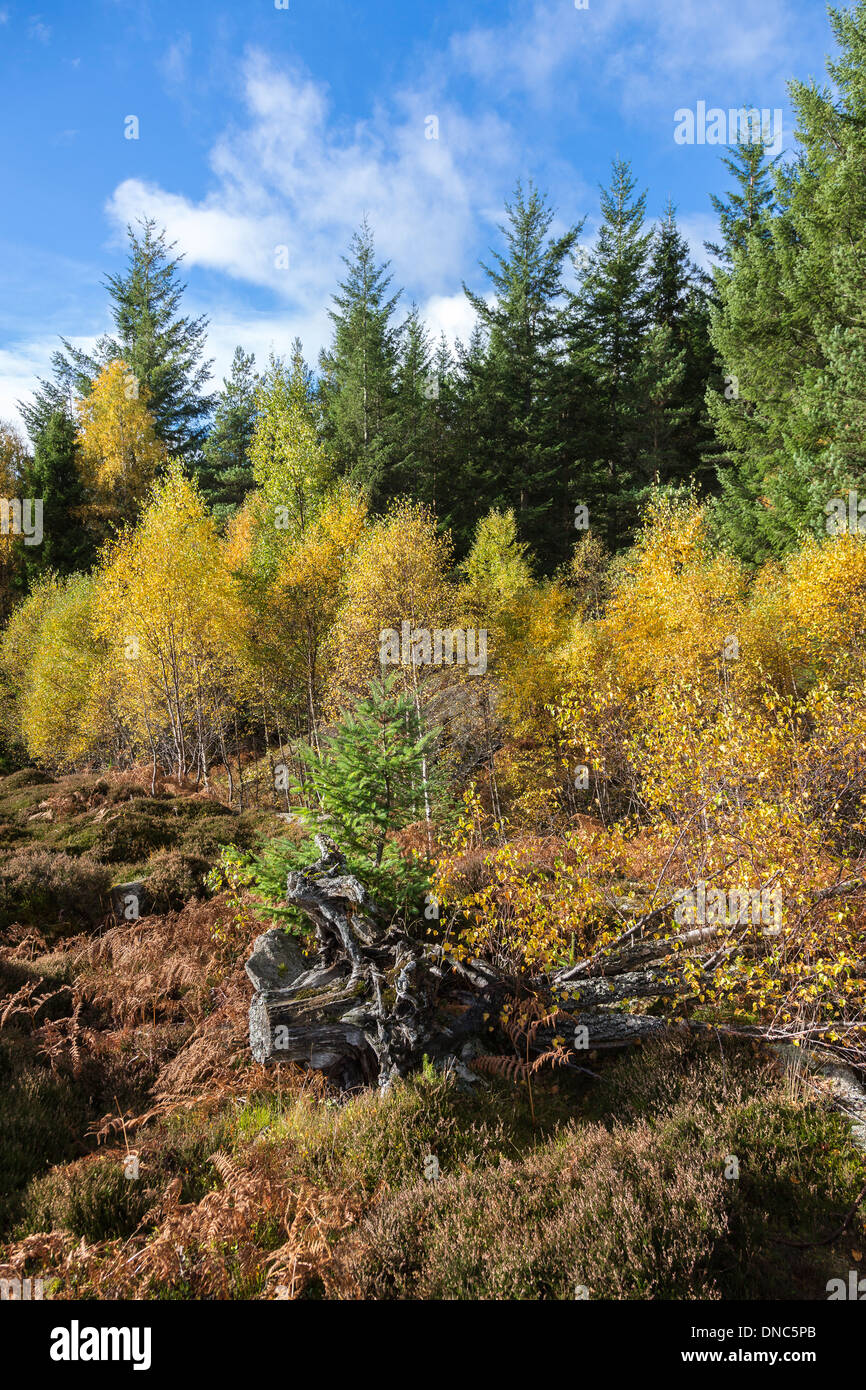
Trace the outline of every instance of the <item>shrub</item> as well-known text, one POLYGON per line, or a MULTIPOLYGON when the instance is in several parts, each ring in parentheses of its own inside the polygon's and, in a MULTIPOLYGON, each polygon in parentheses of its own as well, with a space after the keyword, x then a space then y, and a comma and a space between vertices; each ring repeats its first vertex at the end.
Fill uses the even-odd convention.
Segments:
POLYGON ((0 868, 0 925, 7 925, 16 919, 42 925, 45 921, 54 922, 72 916, 92 922, 99 917, 105 906, 105 898, 111 883, 111 873, 105 866, 86 855, 73 856, 61 851, 30 848, 15 851, 0 868))
POLYGON ((127 1237, 138 1225, 154 1197, 143 1178, 131 1179, 124 1175, 123 1153, 85 1160, 57 1168, 31 1184, 25 1197, 21 1226, 23 1234, 61 1228, 88 1242, 127 1237))
POLYGON ((154 850, 167 847, 177 838, 177 834, 163 816, 154 810, 134 802, 121 804, 115 818, 101 823, 93 841, 92 853, 97 858, 108 863, 139 864, 145 862, 154 850))
POLYGON ((157 851, 149 860, 146 892, 155 909, 161 911, 172 908, 179 909, 190 899, 202 896, 209 867, 207 860, 175 849, 157 851))
POLYGON ((56 780, 50 773, 34 767, 27 767, 11 773, 3 778, 3 792, 29 787, 53 784, 56 780))
POLYGON ((364 1297, 435 1299, 575 1299, 579 1285, 587 1289, 590 1298, 719 1298, 711 1268, 714 1251, 727 1229, 722 1171, 712 1171, 698 1142, 681 1138, 676 1147, 641 1121, 634 1128, 592 1126, 571 1133, 564 1145, 551 1145, 520 1163, 508 1160, 496 1167, 416 1186, 381 1204, 361 1233, 351 1265, 364 1297))

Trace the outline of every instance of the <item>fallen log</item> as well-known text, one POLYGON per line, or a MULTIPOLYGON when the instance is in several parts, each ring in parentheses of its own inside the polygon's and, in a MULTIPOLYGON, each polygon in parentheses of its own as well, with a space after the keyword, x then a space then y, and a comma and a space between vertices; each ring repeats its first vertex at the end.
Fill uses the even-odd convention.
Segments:
MULTIPOLYGON (((510 1045, 506 1028, 501 1028, 503 1002, 527 990, 488 962, 452 960, 441 947, 415 940, 404 927, 387 919, 328 836, 315 837, 321 856, 309 869, 288 874, 286 900, 306 915, 314 929, 315 959, 305 961, 295 940, 276 930, 259 937, 245 969, 255 987, 249 1018, 251 1051, 258 1062, 288 1061, 322 1073, 341 1090, 374 1085, 385 1089, 393 1079, 421 1068, 424 1058, 456 1068, 470 1081, 463 1062, 491 1046, 498 1051, 510 1045)), ((713 1026, 688 1022, 688 1002, 711 986, 714 974, 734 951, 748 954, 765 952, 781 928, 757 924, 697 926, 667 937, 642 934, 662 926, 665 909, 654 909, 614 941, 576 964, 528 982, 539 1011, 527 1045, 537 1056, 560 1048, 563 1035, 577 1062, 581 1052, 627 1047, 677 1026, 700 1032, 713 1026), (647 1013, 634 1006, 646 1000, 647 1013)), ((860 890, 864 882, 852 879, 818 895, 828 897, 860 890)), ((727 1030, 742 1036, 785 1036, 761 1028, 727 1030)), ((821 1027, 799 1024, 806 1044, 821 1027)), ((851 1049, 839 1045, 843 1060, 851 1049)))

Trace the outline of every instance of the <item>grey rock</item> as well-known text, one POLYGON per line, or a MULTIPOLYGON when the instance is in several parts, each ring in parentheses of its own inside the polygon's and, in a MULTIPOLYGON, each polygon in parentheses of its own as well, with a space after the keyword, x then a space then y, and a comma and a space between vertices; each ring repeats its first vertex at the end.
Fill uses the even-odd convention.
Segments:
POLYGON ((288 988, 309 968, 304 959, 298 940, 277 927, 264 933, 255 940, 252 953, 245 966, 246 972, 256 990, 275 990, 288 988))
POLYGON ((113 912, 121 920, 134 921, 139 917, 147 915, 150 910, 151 904, 146 892, 146 880, 137 880, 114 885, 110 888, 110 893, 113 912))

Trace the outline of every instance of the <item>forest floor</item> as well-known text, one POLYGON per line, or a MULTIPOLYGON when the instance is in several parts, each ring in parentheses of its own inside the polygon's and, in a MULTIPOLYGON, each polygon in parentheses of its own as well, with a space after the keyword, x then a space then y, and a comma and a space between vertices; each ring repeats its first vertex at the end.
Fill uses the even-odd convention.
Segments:
POLYGON ((472 1088, 431 1068, 379 1095, 339 1096, 293 1068, 257 1066, 250 1057, 246 1022, 251 990, 243 966, 261 922, 241 926, 227 895, 208 896, 205 877, 226 844, 252 849, 286 828, 274 810, 230 811, 215 798, 162 784, 156 797, 131 775, 52 777, 31 768, 0 779, 0 1277, 43 1278, 46 1296, 112 1298, 827 1299, 827 1281, 866 1269, 865 1168, 847 1122, 774 1053, 757 1045, 718 1039, 672 1039, 588 1063, 598 1075, 537 1074, 531 1088, 481 1076, 472 1088), (112 885, 146 880, 140 918, 118 921, 108 910, 112 885))

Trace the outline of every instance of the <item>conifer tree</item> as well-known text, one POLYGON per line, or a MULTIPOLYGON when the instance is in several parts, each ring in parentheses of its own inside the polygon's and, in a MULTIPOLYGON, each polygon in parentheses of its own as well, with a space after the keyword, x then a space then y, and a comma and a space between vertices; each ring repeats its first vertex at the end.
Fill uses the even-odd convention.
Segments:
POLYGON ((862 327, 866 233, 866 184, 862 172, 866 155, 866 0, 859 0, 850 11, 830 10, 830 20, 839 44, 840 57, 828 67, 834 90, 803 83, 791 83, 791 99, 798 118, 797 159, 774 173, 775 205, 746 236, 744 246, 733 246, 731 270, 717 274, 718 306, 712 310, 712 338, 729 383, 727 393, 708 392, 708 405, 718 438, 731 464, 721 472, 722 495, 717 514, 719 535, 744 558, 754 563, 792 548, 801 532, 824 533, 830 497, 866 490, 866 452, 863 447, 866 336, 862 327))
POLYGON ((645 333, 650 323, 650 300, 646 278, 652 233, 645 231, 646 193, 635 196, 636 183, 627 160, 614 160, 610 186, 601 190, 602 219, 595 248, 580 263, 580 285, 574 303, 571 332, 571 365, 580 389, 584 391, 587 378, 591 381, 593 408, 585 415, 582 468, 592 528, 613 549, 629 536, 636 523, 642 482, 637 454, 638 423, 642 404, 639 375, 645 333))
POLYGON ((256 391, 258 382, 254 354, 246 354, 239 345, 235 350, 229 375, 225 380, 217 402, 213 427, 204 447, 202 463, 198 471, 199 486, 215 518, 221 523, 229 519, 237 510, 254 483, 249 453, 256 422, 256 391))
POLYGON ((711 487, 716 479, 712 463, 704 458, 713 443, 705 403, 706 388, 714 375, 714 356, 709 339, 709 305, 705 277, 691 262, 688 246, 677 225, 674 206, 669 202, 654 232, 647 277, 650 326, 642 347, 638 383, 644 402, 637 420, 639 463, 645 483, 679 484, 689 479, 711 487))
POLYGON ((75 424, 65 411, 59 410, 52 414, 37 438, 33 456, 26 468, 28 495, 43 500, 43 540, 41 546, 22 548, 29 583, 48 569, 61 576, 89 569, 95 556, 92 536, 84 522, 85 492, 80 474, 75 424))
POLYGON ((196 458, 206 438, 206 420, 213 403, 205 390, 210 377, 211 362, 204 360, 207 317, 191 318, 179 312, 185 287, 178 275, 180 260, 152 218, 145 218, 136 226, 128 226, 130 253, 126 271, 106 278, 115 332, 100 339, 92 356, 61 338, 62 347, 52 355, 53 380, 41 382, 33 400, 20 406, 30 437, 35 439, 57 408, 71 409, 74 398, 88 395, 91 383, 113 361, 122 360, 147 395, 157 434, 170 453, 196 458))
POLYGON ((411 495, 416 501, 435 503, 435 480, 432 474, 433 458, 434 400, 441 387, 433 368, 432 351, 428 334, 417 307, 413 304, 401 329, 399 355, 396 365, 392 416, 390 423, 393 450, 389 468, 380 485, 381 498, 390 501, 400 495, 411 495))
POLYGON ((499 229, 505 243, 504 252, 493 252, 492 264, 481 263, 495 294, 493 303, 463 286, 486 334, 486 351, 476 380, 482 409, 476 471, 484 511, 491 505, 514 509, 522 537, 533 544, 546 559, 561 547, 564 555, 568 540, 568 472, 557 420, 557 369, 565 321, 564 270, 581 228, 573 226, 557 237, 549 235, 555 212, 533 184, 525 190, 519 182, 511 202, 505 202, 506 222, 499 229))
POLYGON ((710 201, 719 219, 721 242, 705 243, 706 249, 728 269, 732 266, 734 253, 744 251, 749 237, 754 234, 765 237, 769 236, 769 221, 775 206, 773 174, 777 161, 767 155, 767 144, 763 138, 744 139, 740 131, 731 156, 722 158, 722 163, 734 179, 734 188, 726 197, 710 194, 710 201))
POLYGON ((409 695, 394 693, 395 675, 370 683, 369 695, 342 714, 320 759, 310 748, 304 755, 326 816, 333 825, 335 836, 351 852, 366 852, 378 868, 382 864, 389 834, 424 815, 419 798, 424 754, 431 742, 432 734, 420 732, 414 703, 409 695))
POLYGON ((322 393, 328 435, 341 471, 370 489, 375 504, 388 490, 387 476, 393 456, 392 422, 399 332, 391 320, 400 294, 387 295, 391 280, 386 263, 377 263, 373 234, 365 218, 360 231, 353 236, 348 256, 342 257, 348 273, 333 298, 335 307, 329 312, 334 328, 332 346, 321 355, 322 393))

